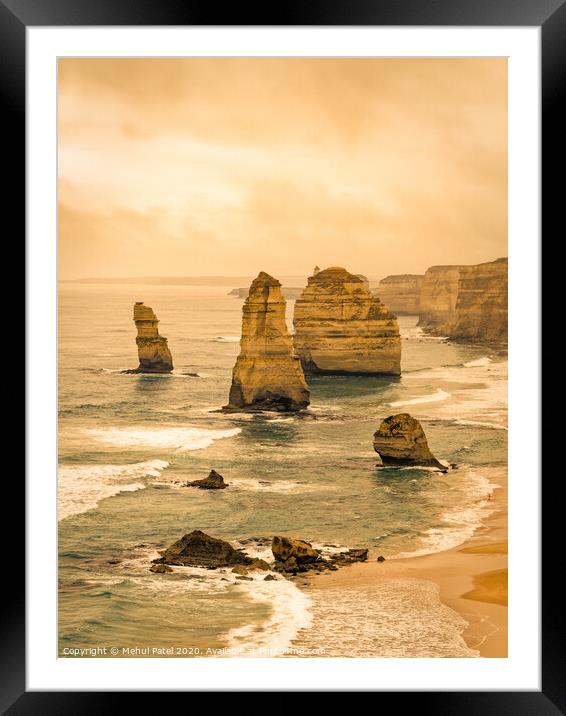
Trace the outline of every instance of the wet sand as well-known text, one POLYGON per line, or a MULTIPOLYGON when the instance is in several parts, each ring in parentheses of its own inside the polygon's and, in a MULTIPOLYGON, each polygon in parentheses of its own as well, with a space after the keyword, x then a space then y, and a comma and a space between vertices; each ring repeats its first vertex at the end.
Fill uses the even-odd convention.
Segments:
POLYGON ((379 581, 401 577, 432 581, 438 585, 442 602, 460 614, 470 624, 462 635, 468 646, 479 651, 481 657, 496 658, 507 658, 507 486, 495 490, 492 496, 494 511, 467 542, 451 550, 423 556, 359 563, 332 573, 326 572, 309 580, 310 584, 318 589, 328 587, 366 587, 379 581))

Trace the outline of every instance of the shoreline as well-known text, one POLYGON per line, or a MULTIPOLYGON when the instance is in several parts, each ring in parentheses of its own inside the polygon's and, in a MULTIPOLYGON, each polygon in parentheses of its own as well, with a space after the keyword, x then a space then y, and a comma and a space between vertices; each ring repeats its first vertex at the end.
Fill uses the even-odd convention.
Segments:
POLYGON ((507 483, 496 487, 492 495, 493 511, 471 537, 461 544, 451 549, 426 555, 386 560, 380 563, 375 560, 351 565, 334 572, 326 572, 309 578, 306 590, 344 587, 365 588, 386 579, 408 578, 432 582, 438 586, 440 599, 443 604, 459 614, 469 624, 461 634, 469 648, 479 651, 479 656, 485 658, 506 658, 508 654, 507 634, 508 630, 507 585, 507 483))

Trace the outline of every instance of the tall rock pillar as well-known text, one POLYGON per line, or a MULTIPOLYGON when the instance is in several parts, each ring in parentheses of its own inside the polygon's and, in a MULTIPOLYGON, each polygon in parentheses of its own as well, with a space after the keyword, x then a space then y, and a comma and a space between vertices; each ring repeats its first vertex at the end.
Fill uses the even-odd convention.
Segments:
POLYGON ((242 410, 297 411, 309 405, 309 393, 299 358, 294 353, 293 344, 286 325, 285 316, 286 303, 281 291, 280 281, 261 271, 252 283, 243 307, 241 350, 234 368, 228 404, 224 410, 242 410))

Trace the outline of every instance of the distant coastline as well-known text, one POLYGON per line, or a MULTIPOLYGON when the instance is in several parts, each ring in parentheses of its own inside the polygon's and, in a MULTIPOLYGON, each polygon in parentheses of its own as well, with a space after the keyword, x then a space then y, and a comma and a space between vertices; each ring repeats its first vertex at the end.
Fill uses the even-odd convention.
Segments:
MULTIPOLYGON (((125 277, 93 277, 73 279, 59 279, 59 283, 82 284, 123 284, 166 285, 213 286, 227 286, 233 288, 244 286, 248 287, 254 276, 232 276, 165 276, 125 277)), ((283 275, 279 277, 286 285, 297 286, 304 286, 307 282, 307 275, 283 275)), ((371 277, 370 282, 378 282, 379 278, 371 277)))

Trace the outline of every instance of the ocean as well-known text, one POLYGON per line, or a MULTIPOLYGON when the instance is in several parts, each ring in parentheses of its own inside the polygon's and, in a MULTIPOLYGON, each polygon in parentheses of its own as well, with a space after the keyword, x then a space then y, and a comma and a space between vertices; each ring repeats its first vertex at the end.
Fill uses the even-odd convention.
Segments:
MULTIPOLYGON (((420 580, 392 580, 371 590, 304 590, 290 579, 240 581, 228 570, 178 568, 171 574, 153 574, 148 569, 158 550, 195 529, 244 547, 249 554, 270 558, 264 539, 277 534, 303 538, 328 551, 346 547, 367 547, 372 560, 431 553, 455 547, 471 536, 491 511, 490 494, 507 479, 507 358, 502 352, 427 336, 417 327, 417 316, 399 316, 402 348, 402 377, 315 377, 310 380, 311 404, 306 415, 224 414, 217 410, 227 402, 232 370, 239 348, 242 300, 229 295, 226 286, 59 284, 59 466, 58 475, 59 577, 59 656, 86 655, 95 647, 117 648, 120 656, 206 657, 283 655, 298 648, 324 649, 324 656, 459 657, 478 656, 463 640, 464 619, 440 602, 436 585, 420 580), (407 411, 421 421, 434 455, 458 466, 444 474, 426 469, 377 468, 371 438, 384 416, 407 411), (132 317, 133 301, 145 301, 158 315, 160 333, 168 338, 175 368, 171 375, 131 375, 120 371, 137 367, 136 333, 132 317), (231 487, 218 492, 181 487, 183 481, 205 478, 214 467, 231 487)), ((287 301, 290 328, 294 301, 287 301)))

